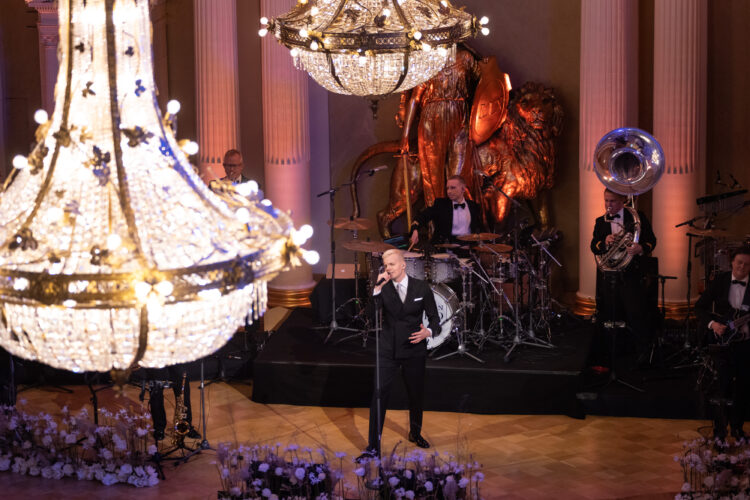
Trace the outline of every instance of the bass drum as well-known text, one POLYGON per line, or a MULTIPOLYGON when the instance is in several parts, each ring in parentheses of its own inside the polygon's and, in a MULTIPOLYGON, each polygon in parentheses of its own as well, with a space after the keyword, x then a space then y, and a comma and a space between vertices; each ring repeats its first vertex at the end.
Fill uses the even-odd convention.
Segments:
MULTIPOLYGON (((437 308, 441 327, 439 332, 433 332, 432 337, 427 339, 427 349, 433 349, 439 346, 449 338, 455 321, 454 315, 458 309, 459 305, 459 300, 453 290, 446 285, 441 283, 431 285, 437 308)), ((428 325, 427 315, 423 315, 423 324, 428 325)))

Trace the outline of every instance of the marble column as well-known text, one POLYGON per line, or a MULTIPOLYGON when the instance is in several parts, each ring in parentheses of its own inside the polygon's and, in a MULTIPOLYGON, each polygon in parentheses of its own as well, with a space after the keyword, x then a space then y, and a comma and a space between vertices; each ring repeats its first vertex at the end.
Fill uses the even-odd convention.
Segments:
MULTIPOLYGON (((655 0, 654 51, 654 135, 664 148, 666 169, 653 194, 653 225, 658 241, 655 253, 659 260, 659 274, 679 277, 677 281, 669 281, 665 291, 665 298, 668 314, 673 317, 685 316, 688 294, 687 266, 688 262, 688 226, 674 227, 698 214, 695 200, 705 192, 705 164, 707 72, 707 0, 655 0)), ((692 303, 697 296, 697 283, 701 270, 694 261, 690 296, 692 303)))
POLYGON ((56 0, 26 0, 27 5, 35 9, 39 15, 37 25, 39 40, 39 52, 42 100, 42 107, 51 115, 54 110, 54 90, 57 78, 58 69, 57 48, 59 38, 58 5, 56 0))
POLYGON ((596 264, 590 246, 595 219, 604 213, 603 198, 604 186, 599 181, 593 169, 593 152, 598 141, 608 132, 616 128, 628 126, 637 126, 638 82, 638 4, 636 0, 581 0, 580 120, 579 155, 579 287, 576 298, 576 312, 580 314, 592 314, 595 307, 596 264))
POLYGON ((197 134, 200 148, 199 157, 199 165, 201 176, 205 182, 225 176, 222 164, 223 155, 228 149, 239 148, 239 114, 236 5, 235 0, 194 0, 196 76, 197 134))
MULTIPOLYGON (((277 207, 290 212, 296 228, 310 222, 311 195, 310 190, 310 142, 308 88, 308 77, 306 73, 294 68, 288 49, 279 44, 272 35, 262 39, 262 76, 265 194, 277 207)), ((282 274, 269 285, 269 302, 279 305, 290 306, 309 304, 309 294, 314 285, 311 267, 305 265, 300 268, 282 274)), ((271 18, 287 11, 296 4, 296 0, 261 0, 261 15, 271 18)), ((317 226, 316 231, 327 230, 317 226)))

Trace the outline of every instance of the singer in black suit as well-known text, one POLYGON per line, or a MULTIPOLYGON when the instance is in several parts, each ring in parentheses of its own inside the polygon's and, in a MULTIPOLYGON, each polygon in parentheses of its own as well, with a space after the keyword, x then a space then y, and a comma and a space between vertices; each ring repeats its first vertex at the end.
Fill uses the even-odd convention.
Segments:
MULTIPOLYGON (((655 284, 657 272, 655 261, 650 255, 656 245, 656 238, 649 220, 643 212, 637 211, 640 221, 640 233, 639 242, 632 244, 626 252, 634 257, 623 271, 597 271, 596 289, 597 319, 600 323, 607 321, 624 321, 635 337, 636 347, 643 354, 650 346, 656 302, 655 284), (655 290, 648 294, 649 289, 655 290)), ((604 195, 605 215, 597 217, 590 247, 594 255, 605 254, 617 240, 620 232, 634 232, 634 219, 632 213, 624 207, 626 197, 605 188, 604 195)))
POLYGON ((466 190, 465 181, 458 175, 449 178, 446 184, 447 198, 437 198, 432 206, 426 208, 416 216, 411 228, 411 242, 413 247, 419 240, 419 230, 427 227, 429 222, 433 222, 434 230, 431 242, 435 244, 440 243, 457 243, 457 236, 481 232, 482 222, 479 204, 471 200, 465 199, 464 194, 466 190))
POLYGON ((410 427, 408 439, 419 447, 428 448, 430 444, 421 436, 422 424, 425 366, 427 352, 426 339, 440 329, 440 320, 433 293, 427 282, 408 276, 405 271, 406 267, 402 251, 393 249, 383 253, 384 272, 378 275, 378 283, 373 292, 377 307, 382 307, 383 321, 379 344, 380 384, 381 397, 380 414, 377 410, 377 379, 370 409, 368 447, 366 452, 375 455, 380 453, 380 439, 390 391, 397 372, 401 371, 406 386, 409 403, 409 413, 410 427), (424 326, 423 313, 427 315, 429 328, 424 326))
POLYGON ((743 427, 750 399, 750 333, 746 324, 734 331, 728 328, 728 321, 750 314, 750 291, 748 285, 750 270, 750 246, 746 245, 735 250, 732 254, 732 271, 720 274, 712 281, 696 303, 695 309, 701 325, 708 334, 710 344, 729 342, 725 347, 709 349, 713 356, 715 367, 718 373, 718 383, 717 392, 709 396, 709 400, 719 406, 714 415, 714 436, 722 439, 726 437, 728 418, 732 436, 736 438, 744 437, 743 427))

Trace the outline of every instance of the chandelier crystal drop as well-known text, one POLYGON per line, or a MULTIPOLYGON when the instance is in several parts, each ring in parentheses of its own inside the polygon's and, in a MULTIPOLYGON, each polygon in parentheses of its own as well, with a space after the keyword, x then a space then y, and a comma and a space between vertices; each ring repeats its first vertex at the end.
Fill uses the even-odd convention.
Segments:
MULTIPOLYGON (((14 355, 76 372, 122 370, 136 366, 155 367, 191 361, 210 354, 225 344, 248 317, 257 318, 266 308, 266 282, 286 268, 299 264, 305 253, 289 218, 252 190, 242 197, 230 187, 217 194, 208 189, 196 174, 156 104, 148 0, 59 0, 60 37, 55 109, 48 121, 40 113, 36 147, 28 157, 13 160, 16 169, 10 174, 0 194, 0 345, 14 355)), ((179 109, 172 103, 170 114, 179 109)))
POLYGON ((307 71, 316 82, 331 92, 361 96, 380 96, 407 90, 431 78, 455 59, 456 44, 480 32, 489 35, 486 16, 478 20, 472 15, 454 7, 446 0, 298 0, 297 5, 285 14, 273 19, 262 18, 259 34, 263 36, 270 32, 289 49, 296 67, 307 71))

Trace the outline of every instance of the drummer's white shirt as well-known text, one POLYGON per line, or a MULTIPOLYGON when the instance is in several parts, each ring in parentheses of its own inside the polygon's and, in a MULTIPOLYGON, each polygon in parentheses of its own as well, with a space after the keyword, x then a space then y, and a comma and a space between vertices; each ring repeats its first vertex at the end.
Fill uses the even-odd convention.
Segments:
POLYGON ((452 222, 452 229, 451 234, 454 236, 459 236, 469 234, 471 233, 470 227, 471 221, 471 216, 467 201, 465 199, 461 202, 466 204, 464 208, 454 208, 454 204, 458 202, 451 202, 451 208, 453 213, 452 222))

